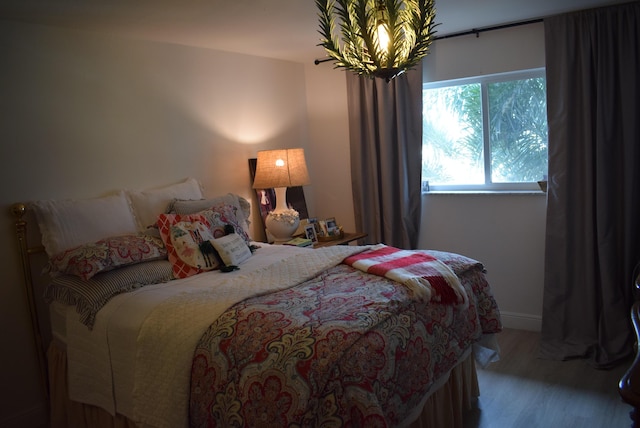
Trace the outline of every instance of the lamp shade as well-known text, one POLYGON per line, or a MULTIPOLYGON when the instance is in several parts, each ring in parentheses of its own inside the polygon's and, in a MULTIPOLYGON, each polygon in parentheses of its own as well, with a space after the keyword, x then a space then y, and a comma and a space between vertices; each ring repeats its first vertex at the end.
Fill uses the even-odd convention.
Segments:
POLYGON ((257 157, 257 163, 255 176, 253 186, 254 189, 263 189, 309 185, 310 181, 305 160, 304 149, 300 148, 293 149, 284 149, 259 151, 257 157))

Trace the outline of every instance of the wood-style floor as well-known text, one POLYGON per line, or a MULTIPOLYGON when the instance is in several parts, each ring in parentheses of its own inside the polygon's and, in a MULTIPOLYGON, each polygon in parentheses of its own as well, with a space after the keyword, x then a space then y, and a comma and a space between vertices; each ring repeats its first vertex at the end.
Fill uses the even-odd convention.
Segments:
POLYGON ((481 394, 477 408, 465 416, 465 428, 574 428, 607 428, 630 427, 629 412, 631 408, 620 400, 617 388, 618 381, 626 370, 627 364, 610 370, 596 370, 580 359, 563 362, 544 360, 537 357, 540 333, 507 329, 497 336, 501 349, 501 360, 483 369, 477 368, 481 394))

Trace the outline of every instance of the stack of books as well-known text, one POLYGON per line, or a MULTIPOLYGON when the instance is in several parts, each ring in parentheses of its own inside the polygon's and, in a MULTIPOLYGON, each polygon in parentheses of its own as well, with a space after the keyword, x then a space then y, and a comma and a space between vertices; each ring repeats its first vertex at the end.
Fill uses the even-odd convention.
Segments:
POLYGON ((310 246, 313 244, 312 240, 302 237, 296 237, 284 243, 283 245, 288 245, 292 246, 305 247, 310 246))

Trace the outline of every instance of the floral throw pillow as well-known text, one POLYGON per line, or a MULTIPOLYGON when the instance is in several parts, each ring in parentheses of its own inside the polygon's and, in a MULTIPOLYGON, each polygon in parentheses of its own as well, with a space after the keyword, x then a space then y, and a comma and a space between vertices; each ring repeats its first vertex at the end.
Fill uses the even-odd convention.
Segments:
POLYGON ((200 214, 179 215, 177 214, 159 214, 157 223, 161 237, 167 249, 169 261, 171 262, 173 274, 175 278, 185 278, 205 271, 205 269, 190 265, 182 259, 172 240, 172 227, 180 223, 191 223, 198 222, 202 224, 211 232, 211 227, 207 218, 200 214))
POLYGON ((200 212, 200 214, 207 218, 214 238, 219 238, 226 235, 225 226, 229 225, 233 226, 235 232, 248 244, 250 244, 250 239, 247 233, 240 225, 238 218, 238 208, 232 205, 224 204, 220 204, 200 212))
POLYGON ((81 245, 62 252, 50 258, 49 265, 51 274, 64 273, 74 275, 84 280, 88 280, 98 273, 108 271, 120 267, 147 261, 166 258, 167 251, 161 240, 155 237, 143 234, 135 234, 112 237, 100 240, 93 243, 81 245))
POLYGON ((170 227, 170 236, 171 242, 179 258, 185 263, 202 271, 215 269, 219 267, 220 263, 217 256, 214 251, 208 250, 209 246, 203 247, 203 242, 207 242, 214 239, 207 225, 200 221, 186 222, 182 221, 175 224, 170 227))

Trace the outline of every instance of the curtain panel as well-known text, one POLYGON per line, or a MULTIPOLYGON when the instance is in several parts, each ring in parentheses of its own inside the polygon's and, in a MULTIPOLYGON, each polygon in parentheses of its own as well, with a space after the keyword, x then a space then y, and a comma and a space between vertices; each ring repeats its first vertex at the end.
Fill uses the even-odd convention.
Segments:
POLYGON ((640 2, 564 14, 545 19, 545 31, 549 143, 549 173, 542 332, 540 356, 553 359, 586 358, 597 367, 611 366, 633 352, 633 337, 629 314, 632 301, 632 273, 640 258, 640 29, 640 2))
POLYGON ((353 193, 356 228, 368 234, 368 243, 381 243, 405 249, 415 249, 418 243, 421 215, 422 119, 422 66, 396 77, 390 82, 377 78, 373 79, 346 72, 350 135, 350 149, 353 193))

